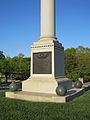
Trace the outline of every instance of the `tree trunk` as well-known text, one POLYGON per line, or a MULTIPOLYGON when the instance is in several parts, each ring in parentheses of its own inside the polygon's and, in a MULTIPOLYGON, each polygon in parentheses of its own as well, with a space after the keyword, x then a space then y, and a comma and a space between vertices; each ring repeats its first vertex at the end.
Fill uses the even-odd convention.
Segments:
POLYGON ((9 75, 5 74, 6 82, 7 84, 8 80, 8 76, 9 75))

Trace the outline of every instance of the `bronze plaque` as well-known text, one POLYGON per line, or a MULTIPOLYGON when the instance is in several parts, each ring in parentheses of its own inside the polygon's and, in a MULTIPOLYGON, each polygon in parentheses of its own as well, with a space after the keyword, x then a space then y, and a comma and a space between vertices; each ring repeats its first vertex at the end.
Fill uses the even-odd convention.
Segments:
POLYGON ((37 53, 33 53, 33 74, 52 74, 52 53, 50 52, 41 52, 37 53))

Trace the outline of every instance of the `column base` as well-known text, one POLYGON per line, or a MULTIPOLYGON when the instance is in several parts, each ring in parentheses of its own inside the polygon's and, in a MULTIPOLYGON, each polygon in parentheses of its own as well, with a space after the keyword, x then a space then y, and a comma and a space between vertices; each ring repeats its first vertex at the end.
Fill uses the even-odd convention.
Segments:
POLYGON ((72 88, 72 81, 70 80, 67 79, 69 78, 60 78, 56 79, 52 77, 53 78, 49 77, 30 77, 30 78, 22 82, 22 91, 32 92, 45 93, 52 94, 56 94, 56 89, 58 85, 58 84, 64 86, 67 90, 72 88))
POLYGON ((57 85, 58 85, 56 80, 54 78, 46 77, 30 77, 29 79, 22 82, 22 91, 35 92, 41 93, 45 93, 56 94, 56 90, 55 92, 57 85))

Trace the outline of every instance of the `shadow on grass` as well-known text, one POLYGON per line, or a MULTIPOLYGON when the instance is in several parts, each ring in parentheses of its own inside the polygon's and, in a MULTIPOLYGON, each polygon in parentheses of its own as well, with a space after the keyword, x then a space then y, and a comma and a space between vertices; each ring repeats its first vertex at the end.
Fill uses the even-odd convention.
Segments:
POLYGON ((70 90, 72 91, 68 91, 67 94, 68 95, 74 94, 76 91, 77 90, 70 90))
POLYGON ((86 91, 90 90, 90 86, 86 87, 85 86, 85 91, 86 91))

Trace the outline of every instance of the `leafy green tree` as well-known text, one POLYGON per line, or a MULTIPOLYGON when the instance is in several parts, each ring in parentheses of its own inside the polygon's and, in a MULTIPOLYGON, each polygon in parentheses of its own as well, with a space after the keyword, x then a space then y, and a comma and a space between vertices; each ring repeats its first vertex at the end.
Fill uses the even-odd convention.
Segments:
POLYGON ((0 74, 4 75, 6 79, 6 83, 8 80, 8 78, 13 79, 17 79, 22 80, 27 79, 30 75, 30 58, 24 58, 24 54, 20 53, 19 52, 18 56, 12 57, 14 58, 6 57, 4 56, 2 50, 0 53, 0 74))
POLYGON ((23 53, 19 53, 18 56, 19 58, 23 58, 24 56, 24 54, 23 53))
POLYGON ((5 58, 5 54, 4 56, 3 51, 0 51, 0 83, 3 75, 2 74, 2 63, 5 58))
POLYGON ((78 68, 79 74, 83 74, 84 76, 85 81, 89 81, 90 79, 90 53, 78 53, 77 56, 78 64, 78 68))
POLYGON ((3 51, 0 51, 0 60, 6 59, 5 58, 5 54, 4 56, 3 51))
POLYGON ((78 46, 77 48, 70 48, 65 50, 65 72, 68 78, 73 79, 71 80, 75 80, 79 78, 78 77, 82 74, 84 75, 84 80, 86 81, 90 81, 90 48, 86 48, 82 46, 78 46))
POLYGON ((72 54, 72 55, 76 54, 76 49, 74 48, 69 48, 64 51, 66 54, 72 54))
POLYGON ((65 73, 67 74, 71 72, 75 69, 77 68, 77 64, 76 51, 74 48, 69 49, 65 50, 65 73))
POLYGON ((76 49, 76 53, 90 53, 90 48, 86 47, 86 48, 82 46, 78 46, 76 49))
POLYGON ((7 83, 8 77, 10 77, 11 73, 12 73, 13 69, 12 65, 10 61, 11 61, 11 58, 9 57, 7 57, 2 61, 1 66, 1 72, 4 76, 5 74, 6 81, 7 83))
POLYGON ((12 58, 12 64, 14 69, 13 74, 12 78, 13 76, 13 79, 17 79, 22 80, 27 79, 30 75, 30 58, 24 58, 24 55, 20 53, 18 56, 12 58))

